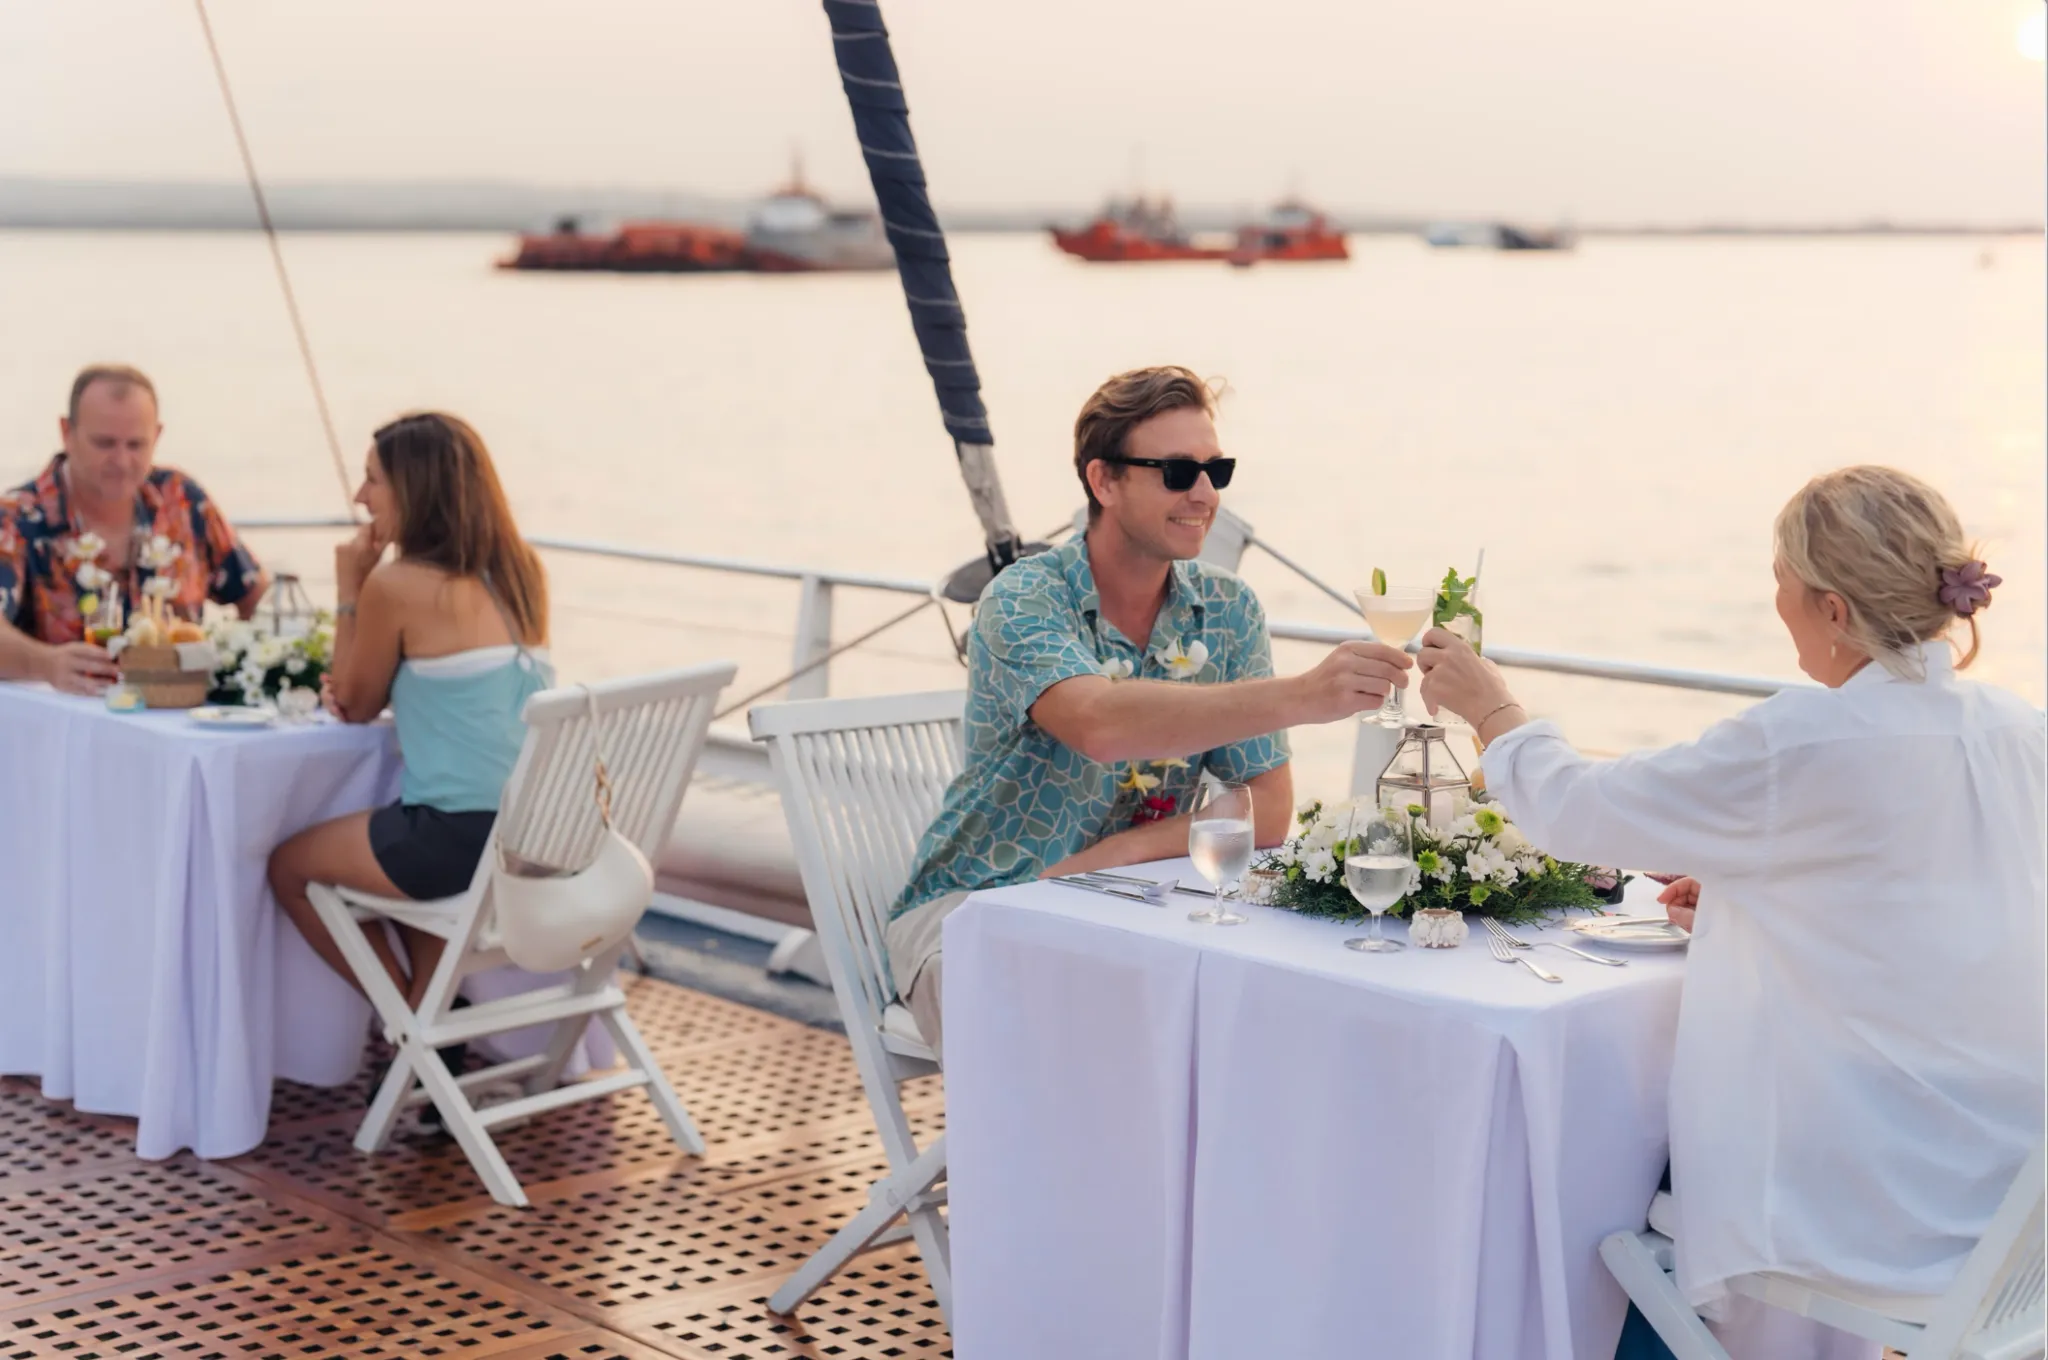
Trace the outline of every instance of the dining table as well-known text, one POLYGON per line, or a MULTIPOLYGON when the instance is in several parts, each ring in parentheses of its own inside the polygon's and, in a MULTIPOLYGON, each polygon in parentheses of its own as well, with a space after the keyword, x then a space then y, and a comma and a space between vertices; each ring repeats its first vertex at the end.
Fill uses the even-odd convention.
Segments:
MULTIPOLYGON (((1640 1227, 1667 1162, 1666 1093, 1685 969, 1685 950, 1595 944, 1553 922, 1513 928, 1555 983, 1496 953, 1476 916, 1462 946, 1369 953, 1343 947, 1361 927, 1247 903, 1241 927, 1190 922, 1202 900, 1184 891, 1147 903, 1047 879, 976 893, 945 921, 944 1033, 955 1338, 958 1353, 984 1360, 1048 1356, 1228 1360, 1249 1356, 1609 1360, 1627 1302, 1597 1257, 1603 1236, 1640 1227), (1626 962, 1617 967, 1574 956, 1559 944, 1626 962)), ((1184 858, 1120 871, 1199 887, 1184 858)), ((1659 915, 1656 884, 1636 879, 1617 911, 1659 915)), ((1406 942, 1406 926, 1388 917, 1387 937, 1406 942)))
MULTIPOLYGON (((62 694, 42 684, 0 684, 0 1074, 37 1078, 43 1095, 87 1112, 132 1117, 138 1156, 158 1160, 188 1148, 204 1158, 236 1157, 264 1140, 275 1080, 334 1087, 352 1080, 364 1063, 372 1013, 362 994, 320 960, 280 912, 266 879, 274 847, 310 825, 391 802, 399 793, 402 760, 390 720, 348 725, 326 717, 251 726, 210 725, 203 710, 114 711, 101 699, 62 694)), ((494 1000, 565 978, 505 966, 470 975, 462 989, 474 1001, 494 1000)), ((550 1028, 542 1024, 479 1041, 480 1052, 499 1061, 542 1051, 550 1028)), ((594 1026, 569 1057, 572 1076, 615 1060, 610 1038, 594 1026)))

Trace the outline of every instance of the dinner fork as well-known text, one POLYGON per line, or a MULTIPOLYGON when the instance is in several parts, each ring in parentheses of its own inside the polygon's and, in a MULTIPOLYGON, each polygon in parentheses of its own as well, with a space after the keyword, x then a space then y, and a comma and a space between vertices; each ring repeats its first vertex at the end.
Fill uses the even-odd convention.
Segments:
POLYGON ((1515 935, 1493 918, 1482 918, 1487 929, 1511 948, 1527 950, 1542 944, 1558 948, 1587 960, 1608 966, 1627 966, 1628 960, 1609 958, 1590 953, 1556 941, 1545 940, 1532 942, 1515 935))
POLYGON ((1519 963, 1543 980, 1550 983, 1561 983, 1563 979, 1559 976, 1549 972, 1515 951, 1502 941, 1499 935, 1488 930, 1488 943, 1491 951, 1496 960, 1506 963, 1519 963))

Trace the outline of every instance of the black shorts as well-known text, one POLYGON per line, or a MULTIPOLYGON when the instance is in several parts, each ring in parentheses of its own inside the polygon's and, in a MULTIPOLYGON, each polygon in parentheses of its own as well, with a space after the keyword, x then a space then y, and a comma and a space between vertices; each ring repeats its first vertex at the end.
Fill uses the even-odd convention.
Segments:
POLYGON ((424 901, 454 896, 468 890, 484 851, 497 813, 489 811, 451 813, 423 805, 395 803, 371 812, 367 829, 373 855, 386 876, 407 898, 424 901))

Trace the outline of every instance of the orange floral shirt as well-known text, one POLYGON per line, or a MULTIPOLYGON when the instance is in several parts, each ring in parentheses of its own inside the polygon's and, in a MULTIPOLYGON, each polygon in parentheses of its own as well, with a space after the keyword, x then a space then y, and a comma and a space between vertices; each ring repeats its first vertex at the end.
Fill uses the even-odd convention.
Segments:
MULTIPOLYGON (((136 498, 133 541, 125 560, 113 546, 93 560, 132 612, 152 576, 171 579, 167 605, 173 614, 196 619, 205 600, 236 604, 264 580, 259 563, 197 482, 172 467, 154 467, 136 498), (144 564, 146 545, 159 536, 179 550, 168 566, 154 569, 144 564)), ((85 624, 79 601, 90 592, 80 577, 87 563, 77 549, 84 526, 74 519, 61 470, 65 455, 60 452, 34 481, 0 495, 0 617, 30 636, 52 645, 83 640, 85 624)))

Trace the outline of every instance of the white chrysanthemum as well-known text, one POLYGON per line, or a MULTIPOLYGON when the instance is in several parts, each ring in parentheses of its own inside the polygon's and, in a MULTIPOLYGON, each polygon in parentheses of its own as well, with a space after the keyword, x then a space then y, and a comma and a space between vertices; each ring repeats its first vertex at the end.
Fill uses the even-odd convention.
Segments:
POLYGON ((285 640, 272 636, 258 638, 252 651, 254 662, 266 670, 284 663, 292 654, 291 644, 285 640))
POLYGON ((1465 870, 1476 883, 1493 881, 1498 871, 1507 866, 1508 861, 1496 850, 1489 846, 1483 844, 1472 847, 1467 853, 1465 859, 1465 870))
POLYGON ((287 657, 284 664, 287 675, 296 676, 303 674, 307 667, 307 662, 303 656, 295 654, 287 657))
POLYGON ((1327 848, 1318 848, 1309 851, 1302 856, 1300 861, 1304 874, 1313 881, 1320 883, 1327 883, 1333 880, 1337 872, 1337 864, 1333 852, 1327 848))
POLYGON ((1283 868, 1292 866, 1299 862, 1299 843, 1291 840, 1284 843, 1273 852, 1275 862, 1283 868))
POLYGON ((1452 820, 1446 830, 1447 835, 1455 839, 1471 841, 1478 841, 1483 839, 1482 833, 1474 817, 1468 813, 1452 820))
POLYGON ((1320 818, 1306 830, 1300 839, 1305 851, 1329 851, 1340 838, 1341 834, 1337 826, 1320 818))
POLYGON ((1502 831, 1495 839, 1500 848, 1506 853, 1513 856, 1519 856, 1531 850, 1531 844, 1524 835, 1512 822, 1508 822, 1502 831))

